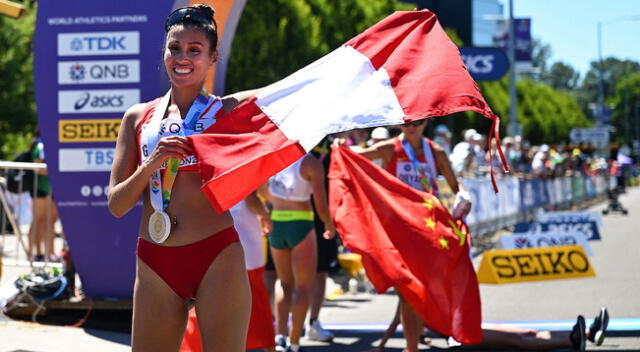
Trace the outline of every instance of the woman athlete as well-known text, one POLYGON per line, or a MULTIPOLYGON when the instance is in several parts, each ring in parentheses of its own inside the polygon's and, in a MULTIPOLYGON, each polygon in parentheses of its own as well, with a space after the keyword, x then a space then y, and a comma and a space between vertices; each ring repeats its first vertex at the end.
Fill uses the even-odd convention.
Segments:
MULTIPOLYGON (((402 134, 395 138, 380 142, 358 152, 370 160, 381 159, 385 169, 413 188, 431 193, 438 197, 438 188, 436 180, 438 174, 442 175, 458 199, 467 198, 455 212, 458 218, 466 216, 470 210, 471 204, 467 196, 462 196, 459 184, 452 170, 447 156, 443 148, 422 136, 427 122, 424 119, 407 123, 400 126, 402 134)), ((418 351, 419 336, 423 326, 423 322, 416 312, 404 299, 400 297, 399 309, 406 343, 406 351, 411 352, 418 351)), ((340 139, 336 144, 344 144, 340 139)))
POLYGON ((310 197, 312 193, 318 215, 325 225, 324 239, 332 239, 335 235, 335 227, 330 218, 324 181, 324 170, 321 162, 311 154, 308 154, 270 179, 268 186, 269 199, 273 207, 271 217, 273 224, 272 231, 269 235, 270 250, 281 285, 284 296, 276 301, 276 351, 300 352, 299 342, 309 304, 310 295, 317 266, 316 234, 314 228, 314 217, 310 197), (286 335, 288 319, 290 311, 292 315, 290 334, 290 345, 286 346, 286 335))
POLYGON ((204 80, 210 67, 216 62, 217 29, 212 8, 204 4, 176 10, 167 17, 165 28, 164 63, 172 88, 164 97, 129 108, 123 118, 117 141, 110 182, 109 209, 115 217, 122 217, 134 207, 142 195, 144 201, 137 248, 137 263, 132 322, 132 351, 178 351, 185 328, 189 306, 194 301, 204 351, 244 351, 249 320, 251 296, 242 249, 229 212, 216 213, 200 189, 201 182, 192 148, 185 136, 201 132, 214 122, 216 114, 224 114, 255 92, 248 92, 220 98, 208 95, 203 89, 204 80))

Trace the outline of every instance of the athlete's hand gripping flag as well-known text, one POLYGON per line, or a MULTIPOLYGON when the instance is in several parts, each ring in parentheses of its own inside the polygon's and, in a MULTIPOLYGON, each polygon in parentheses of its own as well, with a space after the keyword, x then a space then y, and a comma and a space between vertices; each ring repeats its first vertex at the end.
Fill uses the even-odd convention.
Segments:
POLYGON ((482 338, 481 325, 481 309, 478 282, 469 255, 470 240, 466 226, 461 220, 454 221, 448 211, 435 196, 412 188, 363 157, 347 149, 333 147, 329 176, 329 200, 332 218, 345 246, 352 252, 361 254, 366 273, 378 292, 382 293, 393 286, 418 313, 429 328, 445 336, 451 336, 458 341, 467 344, 480 342, 482 338))
POLYGON ((245 197, 267 179, 303 156, 328 134, 359 128, 399 124, 429 117, 446 115, 461 111, 475 111, 495 121, 489 135, 497 131, 498 118, 493 114, 464 65, 458 50, 440 26, 434 14, 424 11, 396 12, 317 61, 282 80, 263 89, 253 98, 241 104, 226 115, 216 116, 217 122, 201 134, 190 137, 199 161, 204 191, 217 211, 226 210, 245 197))

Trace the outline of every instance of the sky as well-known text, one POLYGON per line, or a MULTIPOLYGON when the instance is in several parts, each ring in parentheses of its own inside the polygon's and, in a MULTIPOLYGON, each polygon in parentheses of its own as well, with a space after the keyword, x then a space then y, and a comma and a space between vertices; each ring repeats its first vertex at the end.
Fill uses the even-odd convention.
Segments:
MULTIPOLYGON (((621 59, 631 59, 640 62, 640 0, 513 0, 514 6, 514 17, 530 17, 532 21, 532 37, 550 45, 552 49, 552 55, 548 62, 548 66, 557 61, 568 63, 581 73, 581 79, 589 69, 589 63, 598 59, 597 38, 597 22, 602 21, 602 54, 604 59, 611 56, 621 59), (635 20, 623 19, 634 16, 635 20)), ((500 0, 504 5, 504 15, 508 15, 509 0, 500 0)))

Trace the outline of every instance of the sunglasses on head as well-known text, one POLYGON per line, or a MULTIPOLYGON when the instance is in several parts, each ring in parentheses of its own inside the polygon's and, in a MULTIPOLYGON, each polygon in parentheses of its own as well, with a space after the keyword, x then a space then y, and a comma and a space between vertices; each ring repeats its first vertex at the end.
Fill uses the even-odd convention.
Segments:
POLYGON ((172 26, 177 24, 189 22, 202 24, 212 26, 217 29, 217 25, 215 21, 209 12, 202 8, 195 6, 190 6, 177 9, 168 16, 165 25, 165 30, 167 33, 172 26))
POLYGON ((409 127, 417 127, 422 125, 425 121, 426 120, 415 120, 417 121, 413 121, 405 123, 404 126, 409 127))

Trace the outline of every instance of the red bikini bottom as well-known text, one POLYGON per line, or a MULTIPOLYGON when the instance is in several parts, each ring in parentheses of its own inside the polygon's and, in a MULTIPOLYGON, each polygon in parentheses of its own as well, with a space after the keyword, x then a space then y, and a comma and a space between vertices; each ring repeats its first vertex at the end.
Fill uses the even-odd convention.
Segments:
POLYGON ((158 245, 139 238, 136 252, 138 257, 165 281, 177 295, 185 299, 194 299, 202 279, 211 264, 222 250, 234 243, 239 241, 238 234, 233 226, 202 240, 183 246, 170 247, 158 245))

